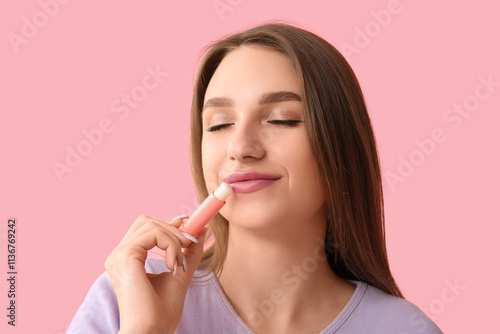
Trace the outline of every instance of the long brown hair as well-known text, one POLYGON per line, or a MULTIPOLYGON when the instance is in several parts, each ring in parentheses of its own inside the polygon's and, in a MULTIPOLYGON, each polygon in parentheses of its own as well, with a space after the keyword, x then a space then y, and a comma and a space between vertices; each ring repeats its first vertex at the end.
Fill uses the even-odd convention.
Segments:
MULTIPOLYGON (((330 267, 341 277, 365 282, 395 296, 403 297, 389 269, 385 240, 383 194, 378 156, 375 139, 362 92, 354 73, 344 57, 329 43, 313 33, 287 24, 272 23, 262 25, 224 38, 207 46, 196 77, 191 110, 191 165, 197 197, 201 201, 209 196, 203 174, 201 153, 202 129, 201 112, 207 87, 212 76, 223 58, 230 52, 243 45, 261 45, 269 47, 287 56, 294 66, 300 81, 305 125, 310 145, 325 184, 327 215, 327 235, 325 241, 325 249, 330 267)), ((228 221, 218 213, 211 221, 209 231, 216 241, 205 252, 199 268, 214 271, 217 276, 221 273, 227 249, 228 235, 228 221)))

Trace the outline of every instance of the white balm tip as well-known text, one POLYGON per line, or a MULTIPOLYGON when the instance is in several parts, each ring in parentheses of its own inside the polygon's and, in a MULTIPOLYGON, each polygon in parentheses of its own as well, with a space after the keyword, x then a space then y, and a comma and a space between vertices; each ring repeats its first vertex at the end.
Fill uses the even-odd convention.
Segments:
POLYGON ((218 200, 223 201, 225 201, 233 192, 233 190, 230 185, 225 182, 224 182, 214 191, 214 195, 218 200))

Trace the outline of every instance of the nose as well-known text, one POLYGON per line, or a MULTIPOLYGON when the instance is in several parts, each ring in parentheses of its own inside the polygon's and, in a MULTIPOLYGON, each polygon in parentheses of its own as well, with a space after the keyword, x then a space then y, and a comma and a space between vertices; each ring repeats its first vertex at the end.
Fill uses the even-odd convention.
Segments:
POLYGON ((265 146, 263 140, 266 137, 262 135, 263 130, 258 123, 244 120, 242 120, 234 125, 234 130, 231 134, 227 149, 228 158, 231 160, 237 160, 243 162, 248 162, 248 161, 261 159, 265 156, 266 152, 265 146))

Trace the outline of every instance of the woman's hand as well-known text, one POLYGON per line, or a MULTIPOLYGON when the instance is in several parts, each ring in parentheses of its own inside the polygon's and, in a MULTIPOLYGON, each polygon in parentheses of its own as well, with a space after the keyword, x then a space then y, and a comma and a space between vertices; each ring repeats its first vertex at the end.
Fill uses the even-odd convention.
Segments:
POLYGON ((118 301, 121 326, 120 333, 173 333, 180 322, 185 298, 189 284, 203 254, 203 244, 206 232, 205 228, 198 236, 198 243, 192 242, 177 229, 182 223, 182 218, 176 218, 167 222, 140 215, 119 244, 111 253, 106 260, 105 267, 114 288, 118 301), (166 272, 159 274, 148 274, 145 270, 145 263, 147 256, 147 251, 155 246, 165 251, 165 265, 173 272, 166 272), (183 253, 180 248, 185 248, 183 253))

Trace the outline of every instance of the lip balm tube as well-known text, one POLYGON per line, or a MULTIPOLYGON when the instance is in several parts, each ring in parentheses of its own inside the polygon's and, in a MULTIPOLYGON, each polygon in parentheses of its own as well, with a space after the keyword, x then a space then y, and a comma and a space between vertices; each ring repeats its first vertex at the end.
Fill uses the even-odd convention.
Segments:
POLYGON ((194 213, 190 216, 189 220, 184 223, 178 228, 181 232, 190 234, 192 236, 196 237, 199 233, 226 203, 226 199, 233 193, 231 186, 224 181, 211 195, 207 197, 194 213))

